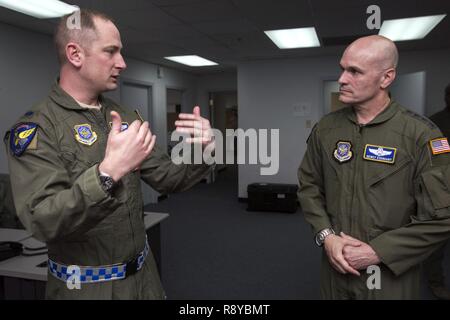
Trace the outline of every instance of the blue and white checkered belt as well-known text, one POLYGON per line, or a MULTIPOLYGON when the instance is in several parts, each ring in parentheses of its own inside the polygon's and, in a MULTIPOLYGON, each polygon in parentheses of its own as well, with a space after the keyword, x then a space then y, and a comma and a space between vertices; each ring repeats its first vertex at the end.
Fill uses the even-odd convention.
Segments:
POLYGON ((58 279, 66 282, 74 273, 73 268, 76 267, 80 269, 79 280, 80 278, 80 283, 93 283, 116 280, 123 279, 135 273, 141 269, 148 254, 149 250, 148 242, 146 240, 144 250, 138 254, 135 258, 123 263, 101 266, 71 266, 55 262, 49 258, 48 263, 48 267, 51 274, 58 279))

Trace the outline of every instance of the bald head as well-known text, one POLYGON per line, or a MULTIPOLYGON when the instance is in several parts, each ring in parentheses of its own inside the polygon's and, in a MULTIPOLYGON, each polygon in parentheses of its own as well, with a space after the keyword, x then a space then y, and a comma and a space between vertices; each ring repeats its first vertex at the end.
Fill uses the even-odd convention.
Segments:
POLYGON ((358 55, 364 62, 375 67, 381 70, 385 70, 391 68, 396 68, 398 64, 398 51, 395 44, 389 39, 385 37, 377 35, 373 35, 371 36, 363 37, 356 40, 347 47, 346 52, 351 52, 358 55))
POLYGON ((389 98, 388 88, 396 78, 396 68, 398 61, 398 53, 396 47, 392 41, 382 36, 369 36, 357 39, 347 47, 340 61, 342 73, 338 81, 340 85, 340 94, 339 98, 341 102, 355 106, 371 109, 376 109, 386 104, 389 98))

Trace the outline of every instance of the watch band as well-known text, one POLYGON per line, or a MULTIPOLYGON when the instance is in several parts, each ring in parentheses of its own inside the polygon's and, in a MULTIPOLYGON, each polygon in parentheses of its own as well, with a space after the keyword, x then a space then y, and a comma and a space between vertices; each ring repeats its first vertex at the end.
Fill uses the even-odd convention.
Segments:
POLYGON ((331 228, 326 228, 324 229, 323 229, 316 234, 315 239, 316 244, 320 247, 323 246, 324 242, 326 237, 332 234, 335 234, 335 231, 331 228))

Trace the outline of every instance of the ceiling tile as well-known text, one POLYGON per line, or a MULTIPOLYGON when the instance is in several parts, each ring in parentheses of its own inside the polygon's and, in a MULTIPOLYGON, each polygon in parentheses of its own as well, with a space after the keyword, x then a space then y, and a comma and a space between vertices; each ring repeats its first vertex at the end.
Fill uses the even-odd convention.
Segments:
POLYGON ((192 3, 179 5, 167 6, 158 6, 161 8, 167 13, 185 22, 192 23, 211 21, 215 21, 237 19, 241 17, 235 6, 229 0, 211 0, 209 1, 192 3))
POLYGON ((211 21, 207 22, 193 23, 192 26, 197 30, 205 34, 211 35, 220 34, 236 33, 243 32, 251 32, 258 31, 258 28, 252 23, 247 20, 242 18, 243 19, 239 19, 220 21, 211 21))
POLYGON ((290 28, 311 26, 315 24, 311 12, 309 2, 308 0, 286 0, 282 1, 276 0, 231 0, 239 10, 245 17, 247 19, 257 25, 262 30, 266 30, 290 28))

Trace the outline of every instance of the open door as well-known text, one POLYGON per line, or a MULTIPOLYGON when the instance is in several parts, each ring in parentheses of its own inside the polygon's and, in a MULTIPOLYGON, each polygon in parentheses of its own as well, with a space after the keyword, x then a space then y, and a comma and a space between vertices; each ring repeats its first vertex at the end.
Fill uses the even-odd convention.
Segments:
MULTIPOLYGON (((150 125, 153 123, 152 118, 153 113, 152 100, 152 85, 140 81, 128 80, 124 80, 121 84, 121 103, 129 108, 138 109, 144 120, 149 121, 150 125)), ((159 194, 158 192, 142 181, 141 182, 141 187, 144 205, 151 203, 157 203, 159 194)))

